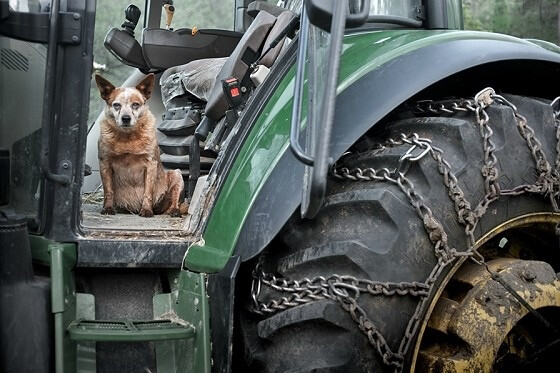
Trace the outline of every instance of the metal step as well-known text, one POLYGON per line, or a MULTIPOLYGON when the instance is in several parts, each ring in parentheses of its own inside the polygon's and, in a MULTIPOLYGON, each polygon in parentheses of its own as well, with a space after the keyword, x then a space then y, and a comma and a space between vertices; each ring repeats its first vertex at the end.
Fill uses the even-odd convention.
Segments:
POLYGON ((195 335, 195 327, 189 324, 185 325, 169 320, 126 320, 122 321, 86 320, 80 319, 72 322, 67 328, 70 339, 77 341, 118 342, 131 342, 154 341, 185 339, 193 338, 195 335))

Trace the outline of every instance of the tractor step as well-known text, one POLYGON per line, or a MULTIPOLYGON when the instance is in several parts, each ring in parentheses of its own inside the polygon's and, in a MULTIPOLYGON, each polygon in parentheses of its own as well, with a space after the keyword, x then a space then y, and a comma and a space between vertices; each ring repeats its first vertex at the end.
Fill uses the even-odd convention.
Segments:
POLYGON ((195 335, 195 327, 189 324, 185 325, 169 320, 120 321, 88 320, 79 319, 72 322, 67 329, 69 334, 70 339, 77 341, 118 342, 130 342, 155 341, 185 339, 193 338, 195 335))

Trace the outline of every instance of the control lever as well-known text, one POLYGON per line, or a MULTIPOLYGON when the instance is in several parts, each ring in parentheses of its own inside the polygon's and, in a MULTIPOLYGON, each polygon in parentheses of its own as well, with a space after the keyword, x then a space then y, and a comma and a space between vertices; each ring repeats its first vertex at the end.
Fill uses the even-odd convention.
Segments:
POLYGON ((141 13, 140 9, 136 6, 131 4, 125 9, 125 15, 126 21, 122 25, 123 30, 132 36, 134 36, 134 30, 137 24, 140 17, 141 13))
POLYGON ((171 24, 173 17, 175 9, 173 5, 173 1, 171 0, 166 0, 168 1, 164 1, 163 7, 165 11, 166 15, 166 20, 165 24, 166 26, 166 30, 170 30, 171 28, 171 24))

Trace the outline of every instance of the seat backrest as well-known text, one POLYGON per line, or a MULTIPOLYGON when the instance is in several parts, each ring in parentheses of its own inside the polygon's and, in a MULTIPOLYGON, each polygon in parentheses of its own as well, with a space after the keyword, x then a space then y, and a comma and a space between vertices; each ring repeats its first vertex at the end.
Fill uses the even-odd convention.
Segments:
POLYGON ((273 48, 269 50, 269 46, 285 29, 289 25, 293 18, 297 16, 297 14, 293 12, 289 11, 285 11, 278 15, 277 19, 274 25, 266 39, 264 44, 263 51, 260 59, 259 64, 270 68, 278 57, 284 46, 286 40, 286 36, 273 48))
MULTIPOLYGON (((231 77, 235 78, 241 83, 247 80, 250 64, 258 60, 259 64, 267 67, 271 67, 283 49, 286 40, 285 36, 274 48, 268 48, 271 44, 286 28, 297 14, 291 11, 285 10, 278 15, 264 42, 259 56, 247 61, 239 54, 232 54, 226 62, 217 77, 208 99, 205 111, 205 115, 216 122, 224 116, 229 107, 228 101, 220 83, 222 79, 226 79, 231 77)), ((274 17, 265 11, 260 11, 255 19, 255 22, 263 13, 270 17, 274 17)))
POLYGON ((241 82, 249 70, 251 64, 257 60, 260 55, 265 40, 277 18, 267 12, 261 11, 257 15, 245 33, 235 49, 225 62, 219 74, 215 79, 215 83, 209 96, 204 114, 216 122, 225 115, 225 111, 229 109, 229 105, 221 84, 221 80, 232 77, 237 79, 241 82))
POLYGON ((223 91, 220 84, 215 84, 221 80, 220 76, 242 78, 247 72, 251 63, 255 60, 262 49, 263 43, 277 18, 261 10, 255 18, 229 57, 221 59, 213 58, 192 61, 186 64, 169 68, 161 75, 160 82, 162 93, 162 97, 166 106, 171 100, 188 92, 202 100, 213 103, 209 107, 215 107, 212 112, 224 112, 228 109, 227 99, 218 93, 223 91), (216 85, 220 86, 215 89, 216 85))

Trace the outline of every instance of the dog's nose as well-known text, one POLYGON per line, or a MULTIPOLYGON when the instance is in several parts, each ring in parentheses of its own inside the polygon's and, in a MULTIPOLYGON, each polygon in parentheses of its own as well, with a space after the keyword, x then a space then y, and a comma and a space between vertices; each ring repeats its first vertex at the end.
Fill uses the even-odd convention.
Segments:
POLYGON ((128 115, 123 115, 121 119, 124 124, 129 124, 131 121, 131 117, 128 115))

